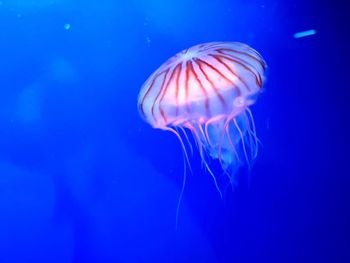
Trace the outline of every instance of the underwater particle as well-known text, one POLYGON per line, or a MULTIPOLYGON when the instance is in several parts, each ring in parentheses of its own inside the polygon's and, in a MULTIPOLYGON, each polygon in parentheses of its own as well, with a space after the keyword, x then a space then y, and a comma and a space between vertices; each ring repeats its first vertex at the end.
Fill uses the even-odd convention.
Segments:
POLYGON ((150 45, 151 41, 150 37, 146 37, 146 42, 148 46, 150 45))
POLYGON ((302 38, 308 36, 315 35, 317 33, 316 30, 312 29, 313 30, 309 30, 295 33, 293 36, 297 39, 298 38, 302 38))
POLYGON ((70 30, 71 28, 71 24, 67 23, 64 25, 64 29, 66 30, 70 30))
POLYGON ((149 21, 148 17, 145 17, 143 25, 146 26, 148 26, 148 21, 149 21))
MULTIPOLYGON (((255 102, 263 87, 267 65, 262 57, 257 51, 245 44, 236 42, 213 42, 198 45, 182 51, 169 59, 152 74, 143 85, 138 96, 138 106, 141 117, 154 128, 160 129, 171 132, 179 139, 183 152, 185 166, 191 167, 187 151, 194 151, 188 135, 192 135, 195 142, 204 167, 212 177, 215 185, 220 195, 221 193, 214 174, 211 169, 208 160, 209 156, 219 161, 224 172, 232 184, 234 183, 234 176, 238 168, 246 164, 249 168, 257 156, 258 144, 253 116, 249 108, 255 102), (187 148, 184 142, 188 143, 187 148)), ((180 203, 186 180, 186 170, 185 168, 182 189, 179 199, 180 203)))

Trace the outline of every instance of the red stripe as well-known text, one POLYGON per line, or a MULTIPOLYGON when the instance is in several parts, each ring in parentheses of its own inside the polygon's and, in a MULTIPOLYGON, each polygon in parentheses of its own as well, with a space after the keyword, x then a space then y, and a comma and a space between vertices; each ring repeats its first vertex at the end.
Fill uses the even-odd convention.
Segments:
POLYGON ((195 64, 196 62, 198 66, 202 73, 205 77, 208 82, 210 83, 212 88, 218 97, 221 102, 224 106, 225 107, 227 107, 226 101, 225 100, 222 95, 221 95, 212 81, 208 76, 205 71, 202 67, 202 60, 201 60, 198 58, 194 58, 195 64))
POLYGON ((181 75, 182 67, 182 63, 183 62, 179 63, 179 69, 178 74, 176 80, 176 88, 175 92, 176 108, 176 117, 178 114, 178 109, 179 111, 178 107, 179 103, 178 102, 179 86, 179 79, 181 75))
POLYGON ((157 121, 157 120, 154 114, 154 108, 156 101, 157 103, 158 98, 160 95, 163 89, 163 85, 164 86, 167 75, 170 69, 169 67, 165 72, 165 77, 164 75, 163 80, 160 88, 158 93, 153 102, 151 110, 152 115, 155 121, 157 121))
POLYGON ((190 61, 187 61, 186 64, 186 68, 185 75, 186 73, 185 86, 185 100, 186 108, 188 112, 190 111, 188 103, 189 89, 189 72, 190 74, 189 69, 189 65, 190 61))
MULTIPOLYGON (((209 54, 209 56, 210 56, 217 60, 218 62, 222 64, 234 75, 243 83, 247 90, 251 91, 251 89, 243 79, 230 67, 217 55, 209 54)), ((241 92, 238 87, 237 88, 239 94, 239 96, 241 92)))
MULTIPOLYGON (((265 72, 266 66, 266 65, 265 61, 245 52, 239 51, 233 49, 225 48, 215 50, 222 54, 229 55, 230 55, 238 59, 239 59, 239 58, 230 54, 225 53, 225 51, 236 53, 247 56, 259 63, 265 72)), ((261 58, 260 54, 259 57, 260 58, 261 58)), ((245 61, 241 59, 240 59, 240 60, 245 61)))
POLYGON ((155 80, 160 76, 158 75, 154 78, 153 79, 151 83, 143 97, 141 102, 140 105, 142 115, 145 117, 144 106, 144 102, 146 98, 151 90, 155 82, 155 80))
POLYGON ((250 72, 255 76, 256 80, 256 83, 261 89, 262 85, 262 79, 260 74, 253 71, 251 68, 253 68, 257 71, 252 65, 247 62, 236 57, 232 55, 228 54, 223 54, 225 55, 217 55, 215 56, 221 57, 238 64, 240 65, 250 72), (248 66, 244 64, 248 64, 250 66, 248 66))
POLYGON ((172 80, 174 76, 176 71, 178 71, 178 69, 180 65, 181 64, 177 64, 173 71, 172 72, 172 73, 166 85, 165 86, 164 90, 161 97, 159 101, 159 109, 165 123, 167 123, 167 119, 161 106, 161 104, 166 94, 169 87, 169 85, 172 80))
POLYGON ((191 61, 190 60, 189 66, 190 64, 190 70, 199 84, 201 89, 203 92, 206 98, 205 103, 206 113, 208 117, 210 115, 209 104, 209 100, 208 95, 203 85, 202 84, 202 83, 195 71, 193 67, 193 65, 191 61))
POLYGON ((225 44, 224 42, 215 42, 213 43, 208 43, 199 51, 205 51, 216 48, 217 46, 221 46, 225 44))
POLYGON ((229 79, 219 70, 214 67, 214 66, 203 60, 198 58, 195 58, 199 61, 209 67, 216 72, 227 81, 231 83, 233 85, 235 84, 229 79))
POLYGON ((144 102, 146 98, 149 94, 151 90, 152 89, 155 82, 159 76, 165 72, 165 70, 162 71, 158 73, 154 76, 151 77, 153 78, 151 83, 148 87, 147 90, 143 96, 142 100, 140 104, 141 112, 143 115, 144 116, 145 116, 144 109, 144 102))

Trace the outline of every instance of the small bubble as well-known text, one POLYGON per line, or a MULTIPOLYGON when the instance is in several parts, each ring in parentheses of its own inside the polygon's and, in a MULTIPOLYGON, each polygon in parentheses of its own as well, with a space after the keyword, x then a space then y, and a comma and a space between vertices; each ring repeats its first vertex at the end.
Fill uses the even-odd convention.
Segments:
POLYGON ((66 30, 70 30, 71 26, 71 24, 67 23, 64 25, 64 29, 66 30))

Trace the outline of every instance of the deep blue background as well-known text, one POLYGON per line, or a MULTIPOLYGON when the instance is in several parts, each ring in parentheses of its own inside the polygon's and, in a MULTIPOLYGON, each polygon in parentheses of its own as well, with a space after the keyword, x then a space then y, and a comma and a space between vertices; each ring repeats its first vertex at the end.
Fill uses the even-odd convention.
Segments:
POLYGON ((350 262, 349 141, 348 116, 349 68, 349 31, 346 25, 346 7, 333 2, 308 1, 180 0, 172 1, 150 0, 110 1, 36 0, 1 0, 0 8, 0 262, 278 262, 350 262), (218 40, 244 42, 253 46, 264 56, 269 66, 266 91, 252 108, 255 118, 259 137, 263 144, 249 180, 242 178, 234 191, 227 191, 223 200, 219 198, 209 175, 202 172, 197 156, 193 162, 194 174, 188 178, 180 212, 179 228, 175 232, 175 211, 181 185, 183 166, 180 145, 172 134, 153 129, 139 118, 136 105, 138 92, 143 81, 166 59, 177 52, 194 44, 218 40), (293 33, 316 28, 317 35, 294 40, 293 33))

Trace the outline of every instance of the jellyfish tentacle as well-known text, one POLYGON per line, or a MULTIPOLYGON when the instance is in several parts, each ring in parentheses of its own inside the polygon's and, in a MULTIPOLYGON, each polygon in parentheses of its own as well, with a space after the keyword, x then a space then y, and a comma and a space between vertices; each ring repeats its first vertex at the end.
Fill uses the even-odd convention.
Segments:
POLYGON ((191 172, 192 174, 192 171, 188 156, 187 151, 184 144, 182 139, 178 132, 174 129, 169 127, 163 127, 162 129, 169 131, 176 135, 176 136, 179 140, 182 147, 183 153, 183 157, 184 169, 182 185, 178 201, 176 213, 176 219, 175 226, 177 230, 179 213, 180 206, 184 191, 186 183, 187 173, 186 167, 188 164, 189 169, 191 172))
POLYGON ((187 175, 186 170, 186 162, 185 155, 183 155, 184 171, 183 175, 183 179, 180 193, 178 199, 178 201, 176 211, 176 216, 175 229, 177 229, 178 225, 178 220, 179 216, 180 206, 182 199, 185 188, 187 175))
POLYGON ((178 126, 178 129, 180 129, 184 135, 185 138, 188 146, 190 148, 191 156, 193 156, 193 148, 188 136, 186 131, 185 130, 182 126, 178 126))
POLYGON ((198 147, 199 152, 201 160, 201 163, 202 167, 206 165, 204 165, 205 157, 204 155, 205 147, 196 129, 192 124, 188 124, 187 126, 191 131, 192 135, 194 138, 198 147))
POLYGON ((237 151, 235 146, 232 141, 231 134, 230 136, 229 128, 230 122, 231 122, 233 117, 230 117, 232 118, 228 119, 227 125, 225 127, 225 131, 228 138, 229 143, 231 146, 238 161, 240 161, 240 158, 237 151))
POLYGON ((181 146, 182 146, 182 150, 186 160, 189 167, 190 172, 192 173, 192 170, 188 155, 185 145, 183 142, 182 138, 181 137, 177 131, 172 128, 168 127, 164 127, 161 129, 169 131, 176 135, 176 136, 180 142, 181 146))
POLYGON ((234 155, 234 159, 237 163, 237 165, 235 166, 231 166, 231 172, 232 176, 231 177, 231 181, 230 181, 233 188, 235 181, 235 176, 234 178, 235 172, 234 168, 235 169, 236 169, 240 166, 239 163, 241 162, 241 158, 237 150, 237 147, 235 143, 233 142, 230 131, 230 126, 233 121, 233 120, 235 117, 233 115, 228 118, 227 124, 225 128, 225 132, 228 139, 229 144, 234 155))
MULTIPOLYGON (((207 138, 203 129, 202 125, 198 123, 197 126, 198 126, 199 134, 198 132, 199 138, 201 140, 198 140, 202 143, 203 147, 203 153, 205 153, 206 157, 209 157, 210 155, 208 152, 208 147, 205 146, 208 145, 209 145, 208 142, 207 138)), ((204 160, 207 158, 203 157, 202 160, 204 160)), ((202 165, 204 164, 202 161, 202 165)))
POLYGON ((200 132, 201 137, 202 135, 203 140, 207 141, 205 142, 209 144, 209 141, 208 143, 206 135, 201 124, 198 124, 198 128, 200 132))
POLYGON ((207 144, 207 140, 205 136, 205 134, 202 128, 200 123, 196 123, 195 121, 194 125, 191 125, 192 129, 192 133, 196 139, 197 144, 201 146, 200 148, 200 152, 202 163, 201 161, 202 168, 204 165, 203 160, 205 159, 204 154, 207 154, 205 144, 207 144))
POLYGON ((254 140, 253 139, 253 143, 251 145, 252 159, 255 160, 257 156, 258 152, 259 145, 261 145, 261 143, 259 139, 256 134, 256 130, 253 116, 251 113, 251 112, 248 108, 247 110, 247 114, 246 115, 249 121, 250 127, 251 127, 250 131, 249 131, 254 140))
POLYGON ((248 138, 246 139, 249 144, 249 149, 250 159, 252 160, 256 159, 254 157, 255 148, 256 148, 254 144, 255 144, 255 142, 253 138, 251 126, 250 121, 245 111, 244 110, 242 114, 244 119, 247 132, 246 133, 248 138))
POLYGON ((197 140, 196 135, 193 134, 194 128, 192 124, 188 122, 186 122, 185 124, 184 122, 184 127, 190 130, 190 131, 192 135, 192 137, 198 150, 199 150, 199 146, 197 140))
MULTIPOLYGON (((199 152, 202 163, 211 176, 214 182, 214 184, 221 198, 223 198, 223 197, 222 193, 218 184, 215 176, 211 169, 206 160, 206 156, 205 158, 203 148, 205 151, 205 146, 204 146, 202 141, 195 127, 190 124, 187 124, 186 127, 190 129, 195 139, 199 149, 199 152)), ((201 127, 200 123, 199 125, 198 123, 198 127, 201 127)), ((206 139, 204 138, 207 142, 207 137, 206 139)))
POLYGON ((209 166, 206 161, 205 159, 204 162, 204 163, 207 170, 211 176, 214 182, 214 184, 222 200, 223 197, 222 193, 218 185, 216 178, 214 174, 211 170, 209 166))
POLYGON ((249 116, 251 124, 252 124, 252 128, 253 136, 255 140, 256 149, 254 157, 256 158, 258 153, 258 146, 261 145, 262 147, 262 144, 258 137, 257 138, 256 132, 256 128, 255 124, 254 117, 250 109, 248 108, 245 110, 248 112, 248 116, 249 116))
POLYGON ((210 147, 214 147, 213 146, 211 142, 208 130, 210 124, 214 123, 215 122, 220 121, 223 117, 224 119, 224 115, 220 115, 213 117, 208 120, 205 124, 205 133, 208 143, 210 147))
POLYGON ((228 177, 231 183, 232 177, 227 170, 227 169, 224 164, 222 158, 221 154, 223 142, 224 142, 225 136, 226 136, 230 144, 232 144, 229 137, 227 136, 225 132, 229 124, 229 120, 228 118, 225 122, 224 127, 221 132, 221 136, 219 145, 218 154, 220 164, 224 172, 228 177))
POLYGON ((233 123, 234 123, 236 128, 240 135, 241 139, 242 147, 243 151, 247 164, 250 170, 251 167, 250 162, 248 157, 246 148, 244 140, 244 136, 241 129, 238 124, 236 118, 233 118, 233 123))

